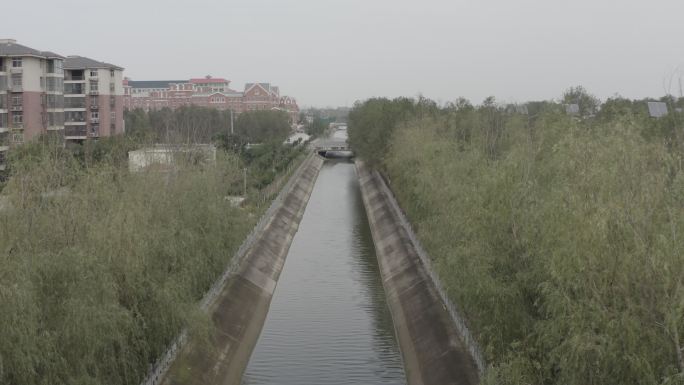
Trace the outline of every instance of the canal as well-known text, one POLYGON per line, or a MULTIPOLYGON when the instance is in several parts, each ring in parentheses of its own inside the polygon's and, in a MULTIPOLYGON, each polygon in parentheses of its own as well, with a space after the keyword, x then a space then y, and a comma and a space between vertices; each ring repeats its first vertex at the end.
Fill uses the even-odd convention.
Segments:
POLYGON ((295 236, 274 294, 264 326, 243 378, 243 385, 276 384, 280 385, 391 384, 405 384, 403 365, 379 274, 375 252, 353 164, 348 161, 328 161, 321 170, 299 228, 295 236))

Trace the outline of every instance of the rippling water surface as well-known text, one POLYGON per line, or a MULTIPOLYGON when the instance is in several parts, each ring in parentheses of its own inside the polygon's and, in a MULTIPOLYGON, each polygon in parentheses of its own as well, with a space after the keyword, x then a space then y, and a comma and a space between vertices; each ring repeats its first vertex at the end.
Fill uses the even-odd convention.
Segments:
POLYGON ((294 239, 276 289, 264 327, 243 378, 243 384, 315 385, 356 384, 405 384, 403 368, 381 282, 379 276, 377 262, 353 164, 346 162, 327 162, 320 173, 297 234, 294 239))

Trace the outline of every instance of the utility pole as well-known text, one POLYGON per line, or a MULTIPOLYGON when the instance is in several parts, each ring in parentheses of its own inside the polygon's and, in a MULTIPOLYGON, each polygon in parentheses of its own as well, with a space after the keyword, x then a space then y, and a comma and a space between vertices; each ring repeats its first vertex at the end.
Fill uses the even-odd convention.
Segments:
POLYGON ((231 108, 230 112, 231 126, 231 135, 234 135, 234 124, 233 115, 233 111, 231 108))
POLYGON ((243 195, 246 199, 247 194, 247 167, 243 168, 243 195))

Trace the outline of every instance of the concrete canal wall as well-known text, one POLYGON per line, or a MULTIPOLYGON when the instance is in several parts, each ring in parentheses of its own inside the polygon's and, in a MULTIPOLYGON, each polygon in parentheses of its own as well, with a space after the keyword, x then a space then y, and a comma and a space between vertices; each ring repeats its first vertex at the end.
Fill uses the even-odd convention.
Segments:
POLYGON ((437 277, 432 273, 428 258, 417 241, 390 191, 378 173, 371 170, 358 160, 356 167, 363 199, 371 229, 383 283, 405 365, 408 385, 470 385, 479 383, 479 369, 483 371, 484 365, 476 343, 470 336, 464 322, 446 297, 437 277))
POLYGON ((231 265, 217 282, 202 303, 202 307, 210 316, 214 327, 205 339, 198 342, 186 337, 185 332, 179 337, 145 382, 146 385, 167 384, 240 384, 242 375, 263 325, 275 288, 292 240, 297 230, 319 172, 325 160, 312 153, 303 163, 280 193, 238 252, 231 265))

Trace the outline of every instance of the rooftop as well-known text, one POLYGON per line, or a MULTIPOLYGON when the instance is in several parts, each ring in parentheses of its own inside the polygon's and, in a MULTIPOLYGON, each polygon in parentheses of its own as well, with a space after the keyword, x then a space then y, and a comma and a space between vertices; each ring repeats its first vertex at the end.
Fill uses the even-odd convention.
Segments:
POLYGON ((123 68, 109 63, 97 61, 86 57, 78 56, 68 56, 64 62, 64 69, 100 69, 98 68, 110 69, 123 70, 123 68))
POLYGON ((148 88, 169 88, 169 84, 176 83, 187 83, 187 80, 161 80, 139 81, 129 80, 127 82, 128 86, 135 88, 139 88, 143 89, 148 88))
POLYGON ((229 81, 225 79, 221 78, 216 78, 208 77, 206 78, 196 78, 190 79, 190 83, 196 84, 201 83, 199 84, 206 83, 229 83, 229 81))
POLYGON ((55 53, 47 51, 41 51, 22 45, 16 43, 16 40, 12 39, 0 39, 0 56, 31 56, 47 58, 54 58, 63 59, 64 57, 55 53))

